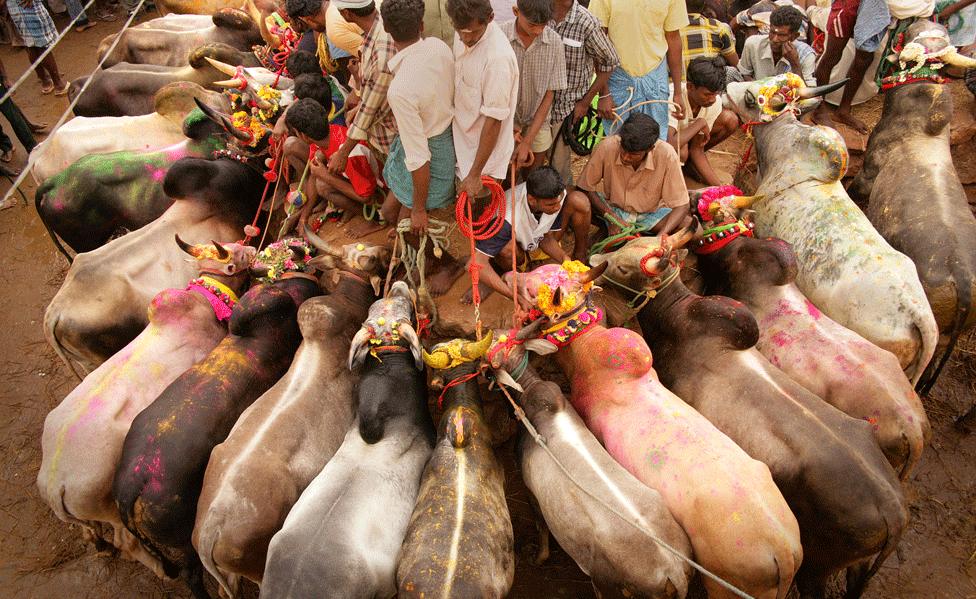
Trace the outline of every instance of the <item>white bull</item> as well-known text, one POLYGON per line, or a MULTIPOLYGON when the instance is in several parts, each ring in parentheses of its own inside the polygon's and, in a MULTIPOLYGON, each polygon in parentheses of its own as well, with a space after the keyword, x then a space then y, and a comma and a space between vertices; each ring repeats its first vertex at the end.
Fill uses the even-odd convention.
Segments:
POLYGON ((913 262, 886 242, 849 197, 840 181, 847 168, 848 154, 842 137, 831 128, 801 124, 793 115, 803 99, 810 99, 837 88, 845 82, 807 89, 797 76, 789 74, 763 80, 728 84, 727 94, 738 115, 753 126, 759 165, 759 185, 756 193, 764 197, 752 205, 756 212, 756 232, 763 237, 778 237, 790 243, 797 255, 799 270, 796 283, 806 296, 829 317, 896 355, 910 380, 916 383, 934 354, 939 332, 913 262))

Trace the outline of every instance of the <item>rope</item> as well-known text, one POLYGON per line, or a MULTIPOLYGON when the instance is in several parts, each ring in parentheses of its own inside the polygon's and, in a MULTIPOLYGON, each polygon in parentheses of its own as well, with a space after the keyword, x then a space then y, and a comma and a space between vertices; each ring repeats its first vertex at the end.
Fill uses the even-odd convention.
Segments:
POLYGON ((615 248, 619 245, 626 242, 640 237, 644 233, 650 231, 650 228, 640 226, 635 223, 631 224, 624 223, 615 217, 613 213, 608 210, 603 216, 603 218, 609 220, 621 231, 602 240, 593 244, 587 256, 592 256, 599 253, 603 253, 609 248, 615 248))
MULTIPOLYGON (((420 238, 419 247, 415 248, 407 242, 404 236, 411 231, 412 223, 411 218, 403 218, 396 227, 397 236, 394 243, 394 252, 398 243, 400 248, 399 263, 404 264, 408 282, 417 292, 417 301, 415 305, 418 321, 418 329, 423 329, 436 319, 437 315, 436 305, 429 293, 426 282, 426 250, 428 243, 432 244, 434 256, 440 256, 449 243, 449 239, 451 231, 449 223, 433 218, 429 218, 427 232, 420 238), (415 267, 418 273, 416 281, 412 273, 415 267), (420 304, 426 309, 422 312, 416 304, 420 304)), ((387 274, 387 289, 389 284, 393 266, 393 259, 387 274)))
MULTIPOLYGON (((52 52, 54 48, 72 28, 82 15, 91 7, 95 0, 90 0, 82 9, 82 10, 65 28, 56 38, 27 69, 11 86, 6 93, 0 96, 0 104, 9 99, 16 90, 29 76, 47 56, 52 52)), ((117 34, 120 36, 124 29, 117 34)))
POLYGON ((437 406, 438 404, 438 409, 442 409, 443 400, 447 391, 451 388, 469 381, 478 376, 479 372, 477 369, 476 371, 454 379, 445 385, 438 397, 437 406))
MULTIPOLYGON (((517 246, 516 223, 518 220, 513 213, 511 221, 511 239, 510 239, 512 258, 512 299, 513 303, 512 326, 517 328, 519 324, 520 307, 518 300, 517 278, 518 274, 517 265, 517 246)), ((516 203, 515 193, 516 169, 514 161, 510 164, 511 182, 511 203, 514 212, 516 203)))
POLYGON ((465 191, 459 194, 455 207, 455 217, 462 234, 469 239, 470 255, 468 268, 472 284, 472 302, 474 306, 476 327, 476 339, 480 340, 482 336, 480 308, 481 299, 479 287, 480 273, 481 266, 473 259, 476 241, 489 239, 497 234, 501 229, 505 221, 506 203, 504 191, 499 183, 490 177, 482 176, 482 184, 490 190, 491 201, 476 221, 472 215, 472 202, 465 191))
MULTIPOLYGON (((103 65, 122 39, 122 33, 128 29, 147 0, 140 0, 138 5, 118 33, 105 54, 93 70, 92 74, 101 69, 103 65)), ((56 123, 50 130, 52 134, 61 126, 93 81, 93 77, 89 75, 76 96, 56 123)), ((0 203, 0 210, 9 207, 8 202, 32 169, 24 168, 0 203)), ((9 91, 4 98, 9 97, 9 91)), ((24 76, 17 83, 21 82, 24 76)))
POLYGON ((753 597, 721 578, 679 551, 668 543, 657 536, 648 528, 638 521, 630 519, 578 481, 547 445, 546 441, 528 419, 521 407, 516 403, 504 385, 498 384, 500 388, 512 407, 519 421, 525 426, 527 431, 534 440, 547 454, 571 483, 585 494, 619 518, 632 526, 669 552, 687 563, 704 575, 742 599, 754 599, 753 597))

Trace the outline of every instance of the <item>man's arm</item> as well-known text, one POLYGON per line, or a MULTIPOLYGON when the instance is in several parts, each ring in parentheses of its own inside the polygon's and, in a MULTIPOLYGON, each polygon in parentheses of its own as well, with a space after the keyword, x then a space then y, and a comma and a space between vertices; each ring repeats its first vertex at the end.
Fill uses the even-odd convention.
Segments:
POLYGON ((516 149, 516 166, 521 168, 532 163, 533 157, 533 153, 531 149, 532 143, 544 124, 548 119, 553 101, 554 95, 554 90, 548 90, 544 95, 542 100, 533 117, 533 119, 516 149))
POLYGON ((411 172, 411 176, 413 185, 413 207, 411 210, 411 231, 415 234, 419 236, 423 235, 426 231, 428 224, 428 216, 426 206, 428 197, 430 178, 430 163, 428 162, 421 167, 411 172))
MULTIPOLYGON (((593 61, 596 77, 587 91, 574 108, 574 119, 580 119, 591 104, 594 97, 605 92, 610 75, 620 64, 620 59, 604 28, 596 28, 584 39, 584 49, 593 61)), ((613 109, 613 101, 610 97, 601 98, 598 102, 598 109, 603 117, 605 112, 609 119, 609 114, 613 109)))
POLYGON ((559 232, 553 231, 548 231, 538 245, 543 251, 558 263, 562 263, 570 258, 563 249, 559 241, 559 232))
POLYGON ((677 131, 673 125, 669 126, 668 141, 680 156, 681 147, 687 145, 698 133, 707 128, 707 124, 703 118, 697 118, 684 126, 679 126, 677 131), (680 139, 680 147, 678 144, 680 139))
POLYGON ((479 142, 474 161, 468 173, 462 181, 459 192, 466 192, 471 200, 482 191, 481 175, 488 159, 495 147, 501 130, 502 120, 486 117, 480 136, 479 142))
POLYGON ((339 149, 334 153, 329 162, 329 170, 334 174, 339 174, 344 170, 349 154, 359 141, 364 141, 368 139, 368 132, 379 117, 386 103, 387 94, 392 77, 392 73, 387 70, 381 70, 378 64, 369 69, 376 73, 368 73, 360 93, 360 100, 356 114, 348 130, 348 137, 339 149))
POLYGON ((671 234, 678 230, 682 222, 689 212, 689 204, 673 208, 668 215, 652 228, 651 232, 656 235, 665 234, 671 234))
POLYGON ((703 137, 697 135, 689 145, 688 160, 695 168, 703 179, 704 184, 711 186, 717 186, 722 185, 721 180, 708 159, 705 149, 708 140, 703 137))
POLYGON ((674 90, 673 101, 676 105, 670 108, 673 113, 679 121, 684 118, 684 92, 681 84, 683 75, 683 52, 680 31, 665 31, 665 36, 667 43, 667 60, 670 76, 674 90))
POLYGON ((497 273, 490 262, 492 258, 481 252, 476 250, 472 255, 471 260, 481 266, 480 277, 480 281, 495 291, 510 299, 512 298, 511 289, 497 273))
POLYGON ((960 0, 946 7, 937 13, 937 16, 940 20, 945 19, 959 11, 973 4, 976 0, 960 0))

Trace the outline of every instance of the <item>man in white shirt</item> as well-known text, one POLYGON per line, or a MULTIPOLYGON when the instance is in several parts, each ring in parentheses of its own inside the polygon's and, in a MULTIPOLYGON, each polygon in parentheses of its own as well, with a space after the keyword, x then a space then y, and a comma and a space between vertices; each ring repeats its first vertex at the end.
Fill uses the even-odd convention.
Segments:
POLYGON ((780 6, 771 12, 769 32, 767 35, 755 35, 747 39, 737 68, 746 80, 758 80, 789 72, 799 75, 809 86, 816 86, 816 55, 813 49, 807 44, 798 40, 800 28, 804 20, 803 14, 797 9, 791 6, 780 6))
POLYGON ((732 135, 740 123, 734 112, 723 108, 721 97, 726 87, 726 68, 724 59, 717 56, 696 58, 690 62, 686 71, 684 118, 680 120, 672 115, 669 120, 668 142, 675 148, 683 165, 689 162, 685 173, 709 186, 716 186, 724 184, 709 162, 706 151, 732 135))
POLYGON ((493 22, 494 14, 489 0, 448 0, 447 10, 456 31, 454 46, 455 70, 455 110, 453 126, 453 136, 457 161, 457 174, 461 182, 458 191, 467 193, 469 198, 484 196, 485 191, 480 178, 485 175, 501 180, 505 178, 515 145, 513 131, 519 88, 519 72, 516 57, 509 41, 498 25, 493 22))

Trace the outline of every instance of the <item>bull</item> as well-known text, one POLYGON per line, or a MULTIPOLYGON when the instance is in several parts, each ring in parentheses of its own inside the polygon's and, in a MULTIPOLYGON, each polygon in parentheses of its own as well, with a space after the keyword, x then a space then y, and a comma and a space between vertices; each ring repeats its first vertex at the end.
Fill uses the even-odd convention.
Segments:
MULTIPOLYGON (((576 261, 560 265, 542 265, 523 278, 522 285, 544 316, 535 325, 546 327, 543 339, 555 353, 556 360, 568 377, 572 391, 570 400, 592 433, 623 468, 661 495, 668 509, 688 535, 697 563, 754 597, 785 599, 802 558, 798 524, 765 464, 755 460, 658 380, 647 343, 635 332, 621 328, 606 329, 601 323, 603 313, 590 300, 594 280, 607 268, 606 262, 591 270, 576 261)), ((704 583, 711 597, 731 597, 725 588, 709 578, 704 583)))
MULTIPOLYGON (((187 65, 192 51, 201 46, 214 43, 224 44, 235 49, 249 52, 252 46, 264 43, 258 26, 245 11, 225 7, 209 17, 193 15, 176 15, 152 20, 121 32, 122 38, 105 60, 102 67, 107 68, 122 62, 134 64, 148 64, 174 67, 187 65)), ((103 38, 98 50, 98 58, 103 59, 118 33, 103 38)))
POLYGON ((591 263, 609 263, 603 277, 615 287, 637 289, 649 298, 638 313, 640 327, 655 356, 662 384, 676 393, 751 456, 766 464, 799 524, 804 560, 796 580, 804 596, 823 597, 828 576, 849 566, 847 598, 859 598, 868 580, 893 552, 908 522, 908 511, 896 476, 877 444, 869 423, 850 417, 816 397, 770 363, 754 347, 759 334, 756 320, 745 305, 724 296, 698 296, 687 289, 678 276, 681 246, 692 237, 688 230, 672 238, 645 237, 631 241, 613 254, 592 256, 591 263))
POLYGON ((187 115, 195 108, 194 97, 219 110, 227 110, 229 106, 225 95, 205 90, 198 85, 187 82, 178 82, 163 87, 153 98, 154 112, 147 115, 124 117, 74 117, 54 131, 30 153, 28 165, 35 181, 39 184, 63 171, 79 159, 92 154, 101 154, 126 150, 133 151, 150 151, 173 145, 184 140, 183 123, 187 115))
POLYGON ((224 440, 243 410, 276 382, 287 370, 301 339, 296 318, 298 308, 305 300, 321 293, 317 283, 304 278, 283 278, 272 284, 255 286, 243 296, 230 317, 228 334, 205 358, 178 377, 146 408, 136 417, 126 437, 112 486, 112 495, 124 525, 146 548, 160 559, 167 576, 182 576, 197 599, 209 597, 204 589, 201 562, 190 542, 197 504, 205 471, 212 449, 224 440))
POLYGON ((430 459, 423 471, 418 497, 407 528, 396 571, 397 596, 403 599, 428 597, 459 598, 471 597, 504 598, 512 587, 514 573, 513 532, 504 490, 504 472, 492 449, 491 434, 483 414, 477 380, 478 362, 488 349, 493 337, 489 334, 476 343, 457 339, 435 345, 430 353, 423 352, 424 361, 443 378, 446 406, 437 429, 437 441, 430 459))
POLYGON ((794 116, 803 102, 838 88, 845 82, 807 89, 800 78, 790 73, 759 81, 730 83, 727 89, 728 100, 742 119, 752 127, 758 158, 760 184, 756 192, 764 197, 754 203, 756 232, 764 237, 777 237, 790 243, 798 258, 797 286, 826 315, 895 355, 911 381, 917 383, 935 351, 939 331, 912 261, 888 245, 849 197, 840 182, 847 167, 848 154, 842 138, 831 128, 801 124, 794 116))
POLYGON ((287 374, 247 409, 224 442, 214 449, 204 478, 192 540, 206 569, 214 576, 227 596, 237 596, 240 576, 261 583, 269 545, 302 492, 337 451, 356 414, 355 393, 356 376, 345 367, 349 346, 375 296, 379 281, 389 257, 388 248, 355 244, 336 249, 310 232, 308 237, 320 251, 309 263, 321 268, 337 269, 338 282, 330 295, 305 301, 297 315, 303 341, 287 374))
POLYGON ((907 41, 899 56, 902 71, 884 80, 886 89, 882 114, 868 141, 863 167, 848 188, 852 198, 865 206, 866 216, 890 244, 913 260, 939 329, 948 339, 940 359, 933 361, 920 385, 923 394, 931 388, 952 352, 961 333, 976 323, 976 311, 972 310, 973 294, 976 289, 976 221, 950 156, 950 125, 953 108, 951 95, 943 88, 944 79, 939 73, 943 65, 976 68, 976 60, 957 54, 944 27, 936 22, 920 20, 910 26, 903 36, 907 41))
POLYGON ((324 592, 335 597, 371 599, 396 595, 396 562, 417 497, 424 467, 430 457, 435 438, 434 427, 427 406, 427 386, 419 339, 412 325, 412 299, 405 282, 396 282, 387 297, 374 303, 365 322, 353 340, 348 353, 349 368, 363 371, 357 388, 358 402, 357 416, 334 456, 303 492, 281 529, 271 541, 261 596, 265 599, 307 598, 324 592))
POLYGON ((687 536, 667 509, 659 493, 643 484, 610 457, 583 422, 556 384, 543 380, 529 362, 526 345, 533 347, 538 340, 521 341, 515 331, 495 333, 496 342, 487 356, 498 381, 520 392, 519 403, 544 444, 545 449, 526 434, 520 436, 516 450, 523 477, 547 526, 540 526, 540 560, 547 555, 549 531, 553 533, 560 545, 589 577, 598 597, 672 598, 686 596, 690 573, 691 546, 687 536), (658 545, 659 538, 685 558, 681 559, 658 545))
POLYGON ((184 289, 167 289, 158 294, 149 306, 149 325, 130 343, 88 376, 46 417, 42 437, 42 460, 36 482, 41 497, 61 520, 80 525, 98 547, 109 543, 119 549, 124 556, 141 562, 160 576, 164 575, 161 563, 139 543, 123 525, 111 496, 112 481, 121 455, 123 442, 134 418, 183 372, 207 356, 227 333, 226 319, 236 298, 248 281, 248 268, 255 254, 254 248, 237 244, 205 246, 187 246, 177 236, 177 241, 195 260, 200 279, 194 280, 184 289), (221 297, 212 290, 222 288, 221 297))
POLYGON ((695 242, 699 268, 708 282, 708 292, 722 294, 743 302, 756 317, 759 327, 756 348, 773 364, 805 388, 848 415, 871 423, 877 442, 902 480, 906 480, 917 463, 931 432, 924 408, 893 354, 874 345, 856 333, 840 325, 818 310, 795 285, 797 269, 796 255, 785 241, 774 239, 761 240, 737 233, 718 240, 714 234, 729 223, 738 223, 737 231, 748 231, 748 225, 731 214, 729 218, 713 219, 710 232, 695 242))

